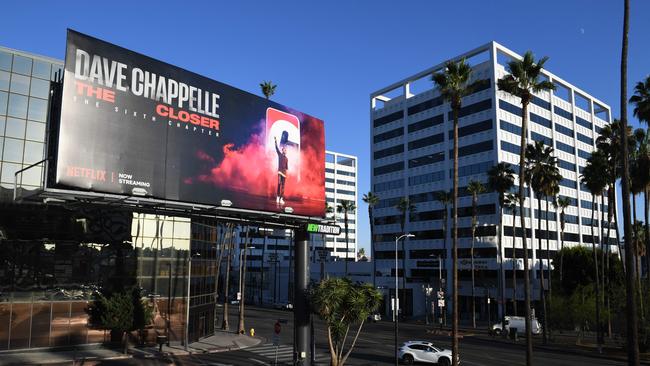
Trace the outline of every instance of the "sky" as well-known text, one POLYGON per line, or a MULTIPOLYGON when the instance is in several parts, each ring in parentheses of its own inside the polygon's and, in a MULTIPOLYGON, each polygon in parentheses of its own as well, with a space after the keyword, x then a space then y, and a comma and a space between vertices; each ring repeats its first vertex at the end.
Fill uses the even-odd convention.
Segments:
MULTIPOLYGON (((280 1, 120 1, 101 2, 75 1, 37 2, 8 0, 1 4, 0 45, 60 59, 64 57, 66 28, 70 28, 257 94, 261 80, 271 80, 278 86, 273 100, 325 120, 327 149, 358 156, 359 225, 357 229, 359 245, 369 253, 369 225, 366 206, 360 199, 370 188, 370 94, 383 87, 493 40, 520 54, 530 49, 537 57, 548 56, 547 69, 611 106, 614 118, 620 115, 620 68, 623 1, 549 0, 538 2, 515 0, 491 1, 280 1)), ((635 84, 650 73, 650 0, 631 0, 629 47, 628 98, 635 84)), ((628 114, 631 126, 639 126, 629 106, 628 114)))

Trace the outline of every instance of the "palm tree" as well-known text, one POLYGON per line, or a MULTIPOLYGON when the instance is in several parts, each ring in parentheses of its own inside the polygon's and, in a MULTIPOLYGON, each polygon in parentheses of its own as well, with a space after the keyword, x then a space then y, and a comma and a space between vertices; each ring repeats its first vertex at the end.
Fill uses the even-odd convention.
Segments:
POLYGON ((469 83, 473 69, 466 62, 464 58, 457 62, 450 61, 446 63, 445 68, 442 72, 434 73, 432 79, 443 99, 451 104, 451 108, 453 116, 453 178, 452 201, 452 278, 453 297, 452 312, 452 362, 453 366, 457 366, 459 361, 458 336, 458 287, 457 258, 458 234, 457 230, 458 222, 458 130, 458 122, 460 110, 462 106, 462 98, 470 93, 473 89, 469 83))
POLYGON ((532 340, 530 294, 528 258, 528 251, 526 233, 524 203, 525 205, 524 188, 524 177, 525 149, 527 145, 527 138, 528 106, 534 96, 533 93, 538 93, 545 90, 554 90, 555 88, 552 82, 540 78, 543 66, 548 59, 547 57, 543 57, 535 63, 533 53, 528 50, 521 60, 512 60, 508 62, 507 69, 511 73, 498 80, 498 89, 521 98, 522 110, 522 131, 520 141, 519 199, 520 209, 520 219, 523 232, 524 266, 524 284, 525 290, 526 320, 525 322, 527 351, 526 354, 526 366, 532 365, 532 340))
POLYGON ((476 328, 475 309, 475 279, 474 258, 474 254, 475 232, 477 224, 477 211, 478 195, 485 192, 485 188, 481 182, 472 180, 468 183, 467 190, 472 196, 472 220, 471 224, 472 234, 472 239, 470 252, 471 262, 471 267, 472 289, 471 295, 472 303, 472 322, 473 328, 476 328))
MULTIPOLYGON (((624 236, 626 252, 625 258, 626 266, 626 307, 628 364, 633 365, 638 365, 640 361, 638 342, 638 328, 637 299, 635 295, 635 286, 636 286, 633 256, 627 253, 636 253, 635 244, 632 239, 632 224, 630 218, 630 186, 629 188, 630 177, 628 163, 627 159, 622 159, 623 163, 621 186, 622 186, 622 197, 624 228, 624 236)), ((628 47, 629 21, 629 0, 624 0, 624 6, 623 33, 622 40, 621 65, 620 103, 621 123, 620 129, 622 137, 621 152, 621 156, 627 156, 628 148, 628 138, 626 133, 628 125, 627 118, 627 69, 628 47)))
POLYGON ((600 317, 600 293, 598 261, 596 250, 596 236, 594 232, 595 214, 595 210, 597 206, 597 197, 601 195, 607 185, 607 177, 602 172, 606 169, 607 163, 606 156, 598 151, 595 151, 590 157, 581 177, 581 182, 585 185, 592 195, 593 199, 592 206, 592 222, 590 223, 592 235, 592 246, 596 275, 595 273, 596 305, 596 320, 597 340, 599 352, 602 352, 601 346, 602 342, 602 337, 600 317))
MULTIPOLYGON (((442 204, 444 208, 443 215, 442 235, 443 239, 444 260, 443 263, 446 263, 447 255, 447 239, 448 217, 449 205, 452 199, 450 191, 438 191, 434 193, 434 199, 442 204)), ((444 321, 446 327, 446 317, 447 311, 445 310, 443 315, 444 321)), ((441 290, 446 291, 446 289, 442 289, 442 284, 440 284, 441 290)), ((446 304, 446 295, 443 300, 446 304)), ((444 269, 446 275, 446 265, 444 269)), ((448 309, 445 305, 444 309, 448 309)), ((439 266, 441 265, 439 262, 439 266)))
POLYGON ((367 192, 369 193, 363 195, 363 200, 368 206, 368 213, 370 225, 370 233, 371 241, 370 239, 371 253, 371 257, 373 265, 372 281, 373 287, 377 288, 376 287, 376 270, 375 249, 373 241, 374 239, 374 223, 373 221, 374 217, 373 213, 374 207, 379 201, 379 197, 372 192, 367 192))
POLYGON ((519 196, 511 193, 506 195, 504 203, 507 208, 512 211, 512 229, 513 234, 512 249, 512 284, 513 292, 512 296, 513 306, 513 315, 518 316, 517 307, 516 293, 517 285, 516 266, 517 262, 516 247, 516 230, 517 226, 516 222, 517 208, 518 208, 519 196))
POLYGON ((346 244, 345 269, 345 275, 347 278, 348 274, 349 250, 349 235, 348 224, 349 220, 348 218, 348 214, 353 212, 357 209, 353 201, 342 200, 337 207, 337 213, 343 213, 344 217, 345 240, 346 244))
MULTIPOLYGON (((400 213, 400 220, 401 232, 405 233, 406 222, 407 214, 410 221, 414 216, 417 210, 414 204, 406 197, 402 197, 396 206, 397 209, 400 213)), ((405 248, 406 242, 409 238, 405 238, 402 242, 402 266, 403 270, 402 281, 402 289, 406 290, 405 289, 406 273, 406 258, 407 254, 405 248)), ((407 303, 407 297, 403 296, 404 309, 407 309, 406 305, 407 303)), ((396 273, 398 272, 396 267, 396 273)))
MULTIPOLYGON (((562 178, 556 163, 557 159, 553 155, 553 147, 545 147, 543 142, 538 141, 533 144, 528 145, 526 151, 525 179, 527 184, 534 190, 537 200, 538 242, 538 252, 542 251, 542 238, 541 219, 542 215, 541 204, 542 195, 545 197, 549 195, 554 197, 559 188, 559 183, 562 178)), ((540 294, 540 299, 542 303, 543 339, 544 343, 547 344, 547 307, 546 302, 543 260, 539 258, 540 294)), ((548 236, 548 220, 546 236, 548 236)), ((551 263, 546 263, 549 267, 551 263)))
POLYGON ((564 246, 564 232, 566 220, 565 219, 565 212, 566 208, 570 205, 570 199, 567 197, 560 197, 554 201, 554 205, 556 208, 556 210, 560 209, 560 217, 561 239, 560 262, 560 283, 563 278, 563 260, 564 250, 563 252, 564 246))
MULTIPOLYGON (((329 203, 325 202, 325 216, 327 219, 328 215, 333 214, 335 210, 334 209, 329 203)), ((319 260, 320 264, 320 281, 324 281, 324 261, 321 257, 319 260)), ((323 250, 325 247, 325 234, 322 234, 323 246, 323 250)), ((333 219, 336 219, 335 215, 333 219)))
POLYGON ((230 239, 227 245, 228 254, 226 270, 226 274, 224 286, 224 296, 223 311, 222 330, 229 330, 228 312, 229 296, 229 285, 232 259, 234 244, 234 224, 231 224, 231 232, 230 239))
POLYGON ((277 85, 274 84, 270 81, 263 81, 263 82, 259 84, 262 92, 266 99, 269 100, 271 96, 272 96, 276 93, 275 92, 277 85))
POLYGON ((240 296, 239 309, 238 334, 245 334, 245 321, 244 317, 245 307, 245 288, 247 261, 247 256, 249 245, 249 239, 250 229, 247 225, 244 244, 243 255, 240 252, 239 287, 240 296))
POLYGON ((505 193, 509 191, 514 184, 514 172, 509 164, 504 162, 500 162, 488 171, 488 185, 492 191, 497 192, 498 196, 499 208, 498 251, 500 267, 500 272, 499 279, 502 311, 501 313, 502 329, 505 329, 505 281, 503 264, 502 241, 503 232, 502 227, 502 219, 503 209, 505 205, 505 193))

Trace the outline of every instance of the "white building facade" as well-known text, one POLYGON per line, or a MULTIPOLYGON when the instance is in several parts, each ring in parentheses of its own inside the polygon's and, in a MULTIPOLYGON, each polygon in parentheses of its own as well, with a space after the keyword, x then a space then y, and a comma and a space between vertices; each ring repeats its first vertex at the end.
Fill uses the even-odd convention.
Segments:
MULTIPOLYGON (((406 290, 400 291, 400 302, 406 315, 423 315, 426 305, 423 286, 444 287, 446 296, 450 299, 451 261, 451 230, 443 238, 444 206, 435 199, 435 192, 452 190, 453 122, 449 104, 441 98, 431 79, 432 74, 443 70, 446 61, 371 93, 371 190, 381 198, 374 211, 374 244, 377 263, 377 285, 389 289, 394 288, 395 260, 395 238, 405 232, 416 235, 406 242, 406 290), (409 198, 417 210, 401 230, 399 213, 395 206, 403 196, 409 198)), ((472 81, 478 83, 474 93, 463 98, 459 122, 459 249, 459 288, 461 316, 469 317, 471 286, 470 256, 471 238, 471 197, 465 189, 471 180, 482 182, 487 189, 487 171, 499 162, 510 163, 515 173, 514 193, 518 190, 519 148, 521 128, 521 104, 519 98, 498 90, 496 81, 506 75, 506 62, 520 56, 494 41, 450 60, 466 59, 473 69, 472 81)), ((564 245, 592 245, 591 217, 592 195, 580 183, 580 175, 592 150, 599 131, 611 121, 610 106, 544 69, 543 76, 556 85, 556 91, 538 93, 529 106, 528 142, 541 141, 553 147, 563 179, 560 185, 560 195, 570 198, 571 204, 566 210, 564 245)), ((497 194, 488 190, 478 198, 478 223, 474 252, 477 312, 486 320, 489 312, 495 319, 499 297, 499 281, 504 282, 505 298, 523 301, 523 250, 520 226, 513 241, 513 215, 506 210, 500 220, 497 194), (504 233, 502 253, 497 252, 498 232, 504 233), (518 279, 514 293, 512 279, 513 267, 518 279), (503 258, 504 273, 500 275, 500 258, 503 258)), ((548 204, 548 229, 544 219, 538 228, 537 218, 546 211, 545 200, 541 200, 541 213, 532 192, 527 191, 527 234, 534 298, 538 295, 537 269, 540 263, 546 266, 547 245, 551 259, 560 246, 559 213, 548 204)), ((607 235, 607 199, 598 205, 597 218, 604 210, 605 218, 594 221, 595 231, 607 235)), ((399 243, 399 274, 402 274, 402 242, 399 243)), ((611 245, 616 242, 613 224, 609 234, 611 245)), ((447 228, 451 228, 451 203, 447 228)), ((506 313, 511 313, 511 303, 507 301, 506 313)), ((385 290, 386 300, 393 291, 385 290)))
POLYGON ((344 214, 336 210, 343 201, 353 202, 358 207, 357 168, 357 157, 350 155, 329 151, 326 151, 326 169, 325 176, 326 198, 327 205, 332 208, 334 212, 326 216, 330 218, 334 218, 342 229, 341 234, 337 237, 328 235, 325 239, 325 246, 326 250, 330 251, 332 256, 340 259, 355 260, 357 251, 357 210, 356 209, 348 213, 348 241, 346 246, 346 240, 344 220, 344 214))

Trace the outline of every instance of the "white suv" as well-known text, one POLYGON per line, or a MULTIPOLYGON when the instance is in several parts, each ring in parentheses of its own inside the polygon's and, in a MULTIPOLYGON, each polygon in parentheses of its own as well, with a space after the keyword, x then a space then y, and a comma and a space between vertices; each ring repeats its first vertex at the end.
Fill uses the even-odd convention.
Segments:
POLYGON ((436 346, 432 343, 427 341, 407 341, 399 348, 399 359, 407 364, 413 364, 414 362, 435 363, 443 366, 447 366, 451 365, 452 355, 452 351, 440 348, 436 346))

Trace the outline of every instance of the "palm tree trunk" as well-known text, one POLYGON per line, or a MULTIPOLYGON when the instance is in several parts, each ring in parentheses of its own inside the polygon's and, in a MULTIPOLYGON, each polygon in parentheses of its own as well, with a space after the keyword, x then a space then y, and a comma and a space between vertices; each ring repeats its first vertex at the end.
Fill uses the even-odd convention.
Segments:
MULTIPOLYGON (((648 194, 649 194, 649 190, 647 187, 644 191, 644 212, 645 218, 644 216, 645 226, 645 252, 646 268, 650 271, 650 232, 649 212, 648 212, 650 205, 648 194)), ((648 271, 646 279, 648 283, 648 288, 650 288, 650 272, 648 271)))
MULTIPOLYGON (((543 343, 546 344, 548 342, 546 330, 546 310, 545 287, 544 278, 543 257, 538 259, 539 263, 539 277, 540 289, 539 291, 540 295, 541 310, 541 319, 543 323, 542 331, 543 335, 543 343)), ((538 238, 538 252, 541 253, 543 249, 542 244, 541 213, 541 194, 537 201, 538 210, 537 221, 538 221, 537 225, 539 233, 538 238)))
POLYGON ((546 250, 547 270, 548 288, 547 307, 545 310, 544 329, 547 329, 548 335, 547 337, 550 338, 551 334, 551 329, 548 327, 552 305, 552 287, 551 270, 551 266, 549 244, 549 238, 550 234, 549 225, 549 209, 548 196, 545 196, 545 217, 546 239, 546 250))
MULTIPOLYGON (((448 217, 448 205, 446 202, 444 205, 444 213, 443 217, 444 221, 443 236, 444 254, 444 261, 445 265, 443 268, 445 271, 445 278, 448 280, 446 269, 447 253, 447 243, 448 217)), ((447 326, 447 314, 448 310, 447 303, 447 295, 445 295, 443 300, 445 305, 443 312, 443 321, 445 326, 447 326)), ((447 292, 447 288, 441 288, 441 291, 447 292)), ((442 287, 442 284, 439 285, 442 287)), ((448 287, 448 282, 447 285, 448 287)))
MULTIPOLYGON (((500 203, 503 202, 503 197, 501 197, 499 207, 499 224, 498 249, 500 270, 499 279, 499 287, 501 302, 501 330, 505 329, 505 311, 506 307, 505 294, 505 275, 503 263, 503 248, 502 244, 503 228, 503 205, 500 203)), ((491 324, 488 324, 489 329, 491 329, 491 324)), ((505 331, 501 333, 505 335, 505 331)))
POLYGON ((229 284, 231 268, 232 254, 233 250, 234 226, 231 232, 231 236, 229 241, 228 250, 228 258, 227 262, 225 283, 224 294, 223 315, 222 326, 222 330, 229 330, 228 314, 229 294, 229 284))
POLYGON ((348 275, 348 265, 349 257, 348 259, 349 254, 349 250, 348 221, 348 217, 347 208, 344 214, 344 218, 345 234, 346 250, 346 254, 344 259, 345 261, 345 276, 347 279, 348 275))
POLYGON ((372 280, 373 288, 377 289, 376 282, 376 266, 375 249, 373 239, 374 241, 374 235, 373 208, 369 203, 368 211, 370 224, 370 247, 371 251, 372 269, 373 273, 372 274, 372 280))
POLYGON ((517 210, 516 205, 513 209, 512 215, 513 225, 512 223, 513 231, 513 243, 512 266, 512 277, 513 299, 512 297, 513 303, 513 312, 514 316, 518 316, 516 292, 517 288, 517 277, 516 273, 518 265, 516 266, 517 262, 516 245, 516 237, 517 239, 516 230, 517 225, 516 222, 516 216, 517 210))
POLYGON ((608 338, 612 339, 611 307, 610 309, 610 258, 611 254, 610 245, 610 236, 612 216, 613 211, 613 207, 615 207, 615 202, 609 199, 609 192, 608 195, 608 203, 607 226, 606 237, 607 249, 605 266, 604 273, 606 269, 607 274, 605 277, 604 291, 606 298, 607 315, 608 327, 608 338))
POLYGON ((214 329, 217 329, 218 309, 216 305, 218 301, 220 272, 221 266, 222 261, 225 250, 225 242, 227 235, 228 230, 229 232, 229 223, 224 226, 222 224, 222 230, 220 242, 218 243, 219 247, 219 254, 216 265, 215 280, 215 301, 214 318, 213 325, 214 329))
POLYGON ((474 258, 474 251, 475 225, 472 225, 472 239, 470 252, 471 260, 471 279, 472 283, 471 298, 472 320, 472 324, 473 328, 476 328, 476 314, 475 307, 476 303, 475 298, 475 281, 474 258))
POLYGON ((598 262, 598 258, 596 250, 596 236, 594 231, 595 213, 595 209, 597 205, 597 201, 595 193, 592 193, 593 197, 592 212, 591 231, 592 235, 592 247, 594 263, 595 271, 596 298, 596 321, 597 343, 598 352, 602 354, 601 322, 600 321, 600 294, 599 277, 598 262))
POLYGON ((260 273, 259 294, 259 304, 263 306, 263 300, 264 278, 265 263, 266 241, 266 231, 264 230, 262 253, 262 257, 260 263, 260 273))
POLYGON ((240 294, 239 313, 238 334, 245 334, 244 314, 245 308, 245 286, 246 272, 247 258, 249 235, 250 228, 248 226, 246 229, 246 234, 244 246, 243 263, 240 267, 240 294))
POLYGON ((524 206, 525 202, 524 189, 525 181, 524 177, 525 157, 525 153, 527 134, 528 106, 528 101, 522 99, 522 130, 520 142, 519 180, 520 219, 521 223, 524 254, 524 278, 525 300, 525 311, 526 317, 525 321, 526 335, 526 366, 532 366, 532 356, 533 350, 532 343, 531 312, 531 300, 530 277, 528 263, 528 249, 524 206))
POLYGON ((453 288, 452 321, 452 366, 458 366, 459 362, 458 313, 458 255, 457 251, 458 245, 458 232, 457 228, 458 224, 458 138, 458 122, 460 106, 452 108, 454 121, 453 126, 453 177, 452 200, 452 278, 453 288))
MULTIPOLYGON (((630 222, 630 205, 629 201, 630 193, 630 189, 629 185, 630 179, 628 158, 623 158, 623 172, 621 182, 622 192, 625 246, 626 250, 625 263, 626 261, 626 286, 627 292, 626 301, 627 341, 628 365, 639 365, 640 361, 638 342, 638 318, 636 306, 635 281, 634 282, 635 274, 633 260, 633 255, 636 251, 635 244, 632 238, 632 226, 630 222)), ((620 106, 621 120, 620 132, 622 139, 621 153, 623 157, 627 157, 628 153, 627 122, 627 71, 629 21, 629 10, 630 0, 624 0, 624 11, 621 64, 620 106)))

